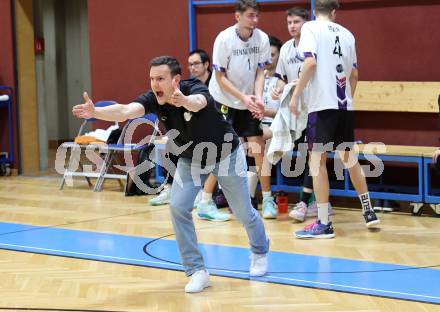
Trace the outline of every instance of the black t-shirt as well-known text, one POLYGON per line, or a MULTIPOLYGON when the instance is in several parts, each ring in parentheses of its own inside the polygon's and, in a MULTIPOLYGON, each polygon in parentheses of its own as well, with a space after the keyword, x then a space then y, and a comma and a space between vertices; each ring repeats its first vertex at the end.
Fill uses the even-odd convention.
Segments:
MULTIPOLYGON (((191 158, 196 161, 211 164, 224 158, 230 154, 230 151, 234 151, 239 144, 239 139, 232 127, 224 118, 222 114, 217 109, 213 98, 209 93, 207 86, 197 79, 181 80, 179 88, 185 96, 197 94, 203 95, 207 100, 207 106, 197 112, 191 112, 182 107, 176 107, 167 103, 163 105, 159 104, 153 92, 149 91, 141 95, 133 101, 143 105, 146 113, 155 113, 165 125, 168 131, 174 129, 178 131, 179 135, 172 140, 177 147, 182 147, 188 144, 188 146, 180 155, 180 157, 191 158), (206 160, 207 150, 205 147, 209 145, 209 156, 206 160)), ((170 139, 167 146, 170 153, 178 154, 170 139)))
POLYGON ((209 75, 206 81, 205 80, 205 85, 208 86, 209 86, 210 81, 212 76, 212 71, 209 71, 209 75))

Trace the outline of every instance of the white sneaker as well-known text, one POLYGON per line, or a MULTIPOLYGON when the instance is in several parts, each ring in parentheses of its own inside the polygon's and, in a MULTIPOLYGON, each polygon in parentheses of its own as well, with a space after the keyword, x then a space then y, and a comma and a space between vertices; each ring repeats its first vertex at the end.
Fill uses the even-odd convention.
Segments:
POLYGON ((273 197, 272 196, 270 197, 263 198, 262 209, 262 214, 263 218, 268 219, 273 219, 277 218, 278 212, 278 208, 276 203, 275 202, 273 197))
POLYGON ((255 277, 262 276, 266 274, 268 265, 267 254, 257 254, 251 253, 250 259, 251 261, 249 273, 250 275, 255 277))
POLYGON ((232 215, 228 213, 224 213, 219 211, 214 201, 212 200, 207 201, 209 202, 200 202, 197 207, 196 209, 197 217, 202 220, 206 220, 218 222, 222 222, 227 221, 231 219, 232 215))
POLYGON ((155 206, 169 204, 171 199, 170 194, 171 189, 169 187, 165 187, 158 196, 155 197, 149 200, 149 204, 153 206, 155 206))
POLYGON ((290 211, 289 216, 290 217, 300 222, 302 222, 305 220, 308 208, 305 202, 301 201, 302 202, 297 203, 295 207, 290 211))
POLYGON ((206 288, 211 286, 209 273, 205 270, 199 270, 192 274, 189 282, 185 287, 185 292, 188 293, 195 293, 203 291, 206 288))

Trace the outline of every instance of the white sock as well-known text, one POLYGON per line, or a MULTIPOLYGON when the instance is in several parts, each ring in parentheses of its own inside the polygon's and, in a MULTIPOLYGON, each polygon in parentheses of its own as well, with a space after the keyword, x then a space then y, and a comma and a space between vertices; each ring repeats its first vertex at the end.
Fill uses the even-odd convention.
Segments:
POLYGON ((263 198, 263 199, 266 198, 273 196, 272 195, 271 191, 267 191, 269 192, 262 192, 263 198))
POLYGON ((207 193, 203 191, 202 194, 201 202, 204 203, 206 203, 210 201, 211 200, 212 200, 213 193, 207 193))
POLYGON ((370 199, 369 192, 365 192, 367 193, 361 194, 358 196, 361 203, 363 213, 365 213, 367 211, 372 209, 371 201, 370 199))
POLYGON ((254 172, 248 171, 247 174, 248 180, 249 192, 251 197, 255 197, 256 188, 258 183, 258 175, 254 172))
POLYGON ((317 204, 318 210, 318 220, 322 221, 321 222, 321 224, 327 225, 330 221, 329 214, 329 204, 328 202, 326 203, 319 203, 317 204))

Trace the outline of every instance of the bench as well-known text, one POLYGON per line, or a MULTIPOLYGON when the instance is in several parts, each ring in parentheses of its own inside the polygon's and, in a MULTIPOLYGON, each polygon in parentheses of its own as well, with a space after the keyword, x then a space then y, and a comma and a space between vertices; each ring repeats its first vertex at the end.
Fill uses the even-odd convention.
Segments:
MULTIPOLYGON (((381 185, 369 184, 371 198, 405 201, 412 203, 414 214, 419 214, 424 203, 437 205, 432 207, 437 213, 440 213, 440 195, 431 195, 430 174, 429 164, 432 162, 431 158, 433 153, 438 147, 416 146, 388 145, 376 144, 360 144, 355 146, 359 154, 359 160, 371 160, 371 155, 373 155, 382 161, 385 165, 395 163, 406 163, 415 165, 418 179, 416 191, 399 187, 395 187, 397 192, 390 192, 380 191, 381 185)), ((290 192, 299 192, 302 188, 302 181, 296 181, 297 183, 292 185, 288 183, 289 179, 283 176, 281 168, 281 163, 278 163, 276 170, 275 183, 272 188, 275 191, 283 190, 290 192)), ((330 186, 330 195, 334 196, 351 197, 357 197, 357 194, 350 182, 348 171, 344 169, 344 180, 335 187, 330 186)), ((329 158, 335 158, 335 153, 328 153, 329 158)), ((293 156, 298 156, 298 152, 292 152, 293 156)))
POLYGON ((439 105, 438 105, 440 90, 440 82, 406 82, 384 81, 359 81, 356 90, 354 101, 354 107, 356 111, 374 111, 397 112, 432 113, 439 113, 439 105))
MULTIPOLYGON (((385 81, 360 81, 357 86, 354 102, 355 110, 360 111, 405 112, 422 113, 439 113, 440 99, 440 82, 407 82, 385 81)), ((431 158, 433 151, 437 148, 429 147, 407 146, 388 146, 388 153, 393 154, 393 157, 399 156, 416 157, 422 157, 422 171, 423 203, 429 203, 436 213, 440 215, 440 195, 432 195, 431 184, 431 177, 429 167, 431 163, 431 158)), ((418 214, 423 204, 414 204, 414 212, 418 214)))
MULTIPOLYGON (((429 165, 432 161, 431 156, 438 147, 372 144, 357 144, 356 148, 359 154, 359 160, 368 160, 372 158, 368 156, 374 155, 386 164, 395 162, 412 164, 416 166, 418 180, 416 192, 411 192, 404 189, 399 189, 398 192, 391 192, 377 191, 378 186, 369 184, 371 198, 376 199, 383 199, 405 201, 412 203, 414 214, 420 214, 422 208, 425 203, 430 204, 436 213, 440 215, 440 196, 431 194, 429 165)), ((275 183, 271 186, 273 191, 301 192, 302 188, 302 180, 297 180, 295 184, 287 184, 288 178, 282 175, 281 162, 276 165, 275 183)), ((357 194, 350 182, 348 171, 344 170, 344 179, 337 188, 330 188, 330 195, 334 196, 349 197, 357 197, 357 194)), ((155 141, 156 148, 156 159, 158 166, 156 166, 156 176, 160 184, 164 179, 163 171, 160 169, 159 152, 165 148, 166 140, 160 139, 155 141)), ((329 158, 334 158, 336 153, 328 153, 329 158)), ((297 151, 291 153, 295 157, 299 155, 297 151)))

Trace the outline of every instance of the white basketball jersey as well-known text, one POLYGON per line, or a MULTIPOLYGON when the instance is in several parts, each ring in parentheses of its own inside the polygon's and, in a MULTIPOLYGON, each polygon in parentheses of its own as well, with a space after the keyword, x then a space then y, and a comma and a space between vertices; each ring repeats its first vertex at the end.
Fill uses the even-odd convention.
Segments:
MULTIPOLYGON (((278 78, 274 76, 267 76, 269 77, 265 77, 265 81, 263 95, 263 100, 265 107, 265 108, 272 109, 278 109, 280 104, 279 100, 273 100, 271 96, 272 89, 275 87, 278 80, 278 78)), ((274 120, 273 119, 272 117, 266 117, 268 116, 264 117, 262 121, 266 123, 270 123, 274 120)))
POLYGON ((301 70, 303 62, 303 57, 299 54, 295 45, 295 40, 291 39, 281 46, 280 55, 277 66, 275 76, 283 80, 287 83, 291 82, 299 78, 299 74, 301 70))
POLYGON ((329 21, 311 21, 305 23, 301 30, 301 37, 298 49, 304 57, 315 57, 317 62, 316 71, 310 82, 308 92, 308 112, 313 112, 330 109, 353 110, 351 90, 349 79, 353 69, 357 67, 357 61, 354 36, 347 29, 340 25, 329 21))
MULTIPOLYGON (((214 44, 213 53, 213 67, 214 71, 218 71, 225 72, 227 78, 240 92, 250 95, 254 94, 254 90, 257 67, 264 68, 264 64, 271 64, 270 46, 267 34, 258 29, 254 30, 251 36, 247 41, 244 41, 238 36, 236 24, 221 32, 217 37, 214 44)), ((209 85, 209 91, 216 101, 230 107, 243 110, 247 109, 241 101, 220 88, 214 72, 209 85)))

